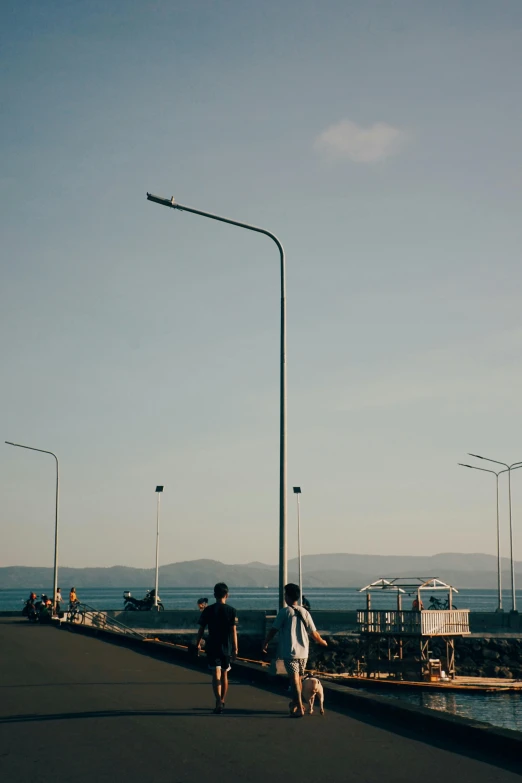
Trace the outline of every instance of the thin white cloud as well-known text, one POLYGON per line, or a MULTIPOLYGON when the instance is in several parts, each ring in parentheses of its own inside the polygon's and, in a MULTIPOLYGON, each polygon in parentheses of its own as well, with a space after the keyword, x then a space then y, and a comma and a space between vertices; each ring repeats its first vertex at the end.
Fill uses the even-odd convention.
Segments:
POLYGON ((329 157, 339 160, 349 160, 359 163, 373 163, 384 159, 398 152, 401 147, 408 137, 407 133, 401 129, 382 122, 375 123, 367 128, 362 127, 349 120, 343 120, 328 127, 320 134, 315 143, 315 148, 329 157))

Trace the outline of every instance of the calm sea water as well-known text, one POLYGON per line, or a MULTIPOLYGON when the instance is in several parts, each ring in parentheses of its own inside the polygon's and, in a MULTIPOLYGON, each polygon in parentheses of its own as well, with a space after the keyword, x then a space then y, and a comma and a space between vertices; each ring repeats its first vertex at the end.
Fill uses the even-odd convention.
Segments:
POLYGON ((376 686, 372 686, 369 692, 376 693, 387 698, 398 699, 415 705, 449 713, 455 715, 489 723, 499 727, 518 731, 522 731, 522 694, 517 692, 497 693, 475 693, 471 694, 435 692, 404 692, 390 693, 390 689, 380 689, 376 686))
MULTIPOLYGON (((305 588, 305 595, 309 600, 313 609, 350 609, 365 608, 365 596, 353 588, 305 588)), ((101 610, 123 608, 123 591, 129 588, 135 597, 142 598, 145 592, 144 588, 132 588, 132 586, 123 586, 119 588, 77 588, 78 597, 83 602, 101 610)), ((230 588, 230 602, 236 609, 274 609, 277 605, 277 590, 273 588, 230 588)), ((212 586, 193 588, 160 588, 160 596, 166 609, 178 609, 195 608, 197 599, 202 596, 206 596, 212 601, 212 586)), ((467 608, 473 611, 494 611, 497 606, 497 594, 495 590, 477 589, 462 589, 454 598, 454 602, 458 608, 467 608)), ((28 585, 27 590, 11 589, 0 590, 0 610, 21 610, 23 601, 30 592, 32 586, 28 585)), ((394 596, 383 592, 374 594, 371 601, 376 608, 392 608, 396 605, 394 596)), ((504 591, 503 600, 505 610, 511 609, 511 599, 508 591, 504 591)), ((61 591, 66 600, 70 586, 65 586, 61 591)), ((522 607, 522 590, 517 592, 517 601, 522 607)), ((52 584, 45 591, 48 595, 52 595, 52 584)), ((426 606, 430 598, 427 593, 424 599, 426 606)), ((404 608, 408 605, 405 599, 404 608)))

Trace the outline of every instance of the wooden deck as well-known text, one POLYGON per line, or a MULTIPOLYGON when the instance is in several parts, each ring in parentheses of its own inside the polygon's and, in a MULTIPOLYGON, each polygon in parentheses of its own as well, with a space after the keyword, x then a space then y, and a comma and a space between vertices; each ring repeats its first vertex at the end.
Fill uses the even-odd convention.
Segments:
POLYGON ((397 680, 384 675, 378 678, 359 677, 343 674, 325 674, 321 673, 320 678, 339 683, 345 684, 349 687, 368 688, 383 686, 392 689, 406 688, 419 690, 459 692, 508 692, 517 691, 522 693, 522 680, 474 677, 457 677, 453 680, 436 682, 397 680))

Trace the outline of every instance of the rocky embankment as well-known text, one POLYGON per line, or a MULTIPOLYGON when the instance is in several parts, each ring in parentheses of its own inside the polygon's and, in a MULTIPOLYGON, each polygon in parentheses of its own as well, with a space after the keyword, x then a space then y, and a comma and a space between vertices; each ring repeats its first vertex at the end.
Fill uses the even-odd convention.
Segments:
POLYGON ((506 638, 486 637, 484 638, 462 638, 456 640, 455 649, 457 674, 464 676, 477 676, 516 679, 522 678, 522 638, 506 638))
MULTIPOLYGON (((455 643, 455 661, 457 674, 463 676, 490 677, 512 679, 522 678, 522 638, 507 638, 485 637, 483 638, 456 638, 455 643)), ((311 644, 309 665, 319 671, 338 673, 351 673, 356 669, 359 649, 359 638, 355 636, 336 636, 328 639, 329 648, 319 648, 311 644)), ((430 651, 430 657, 444 659, 446 652, 443 640, 433 639, 430 651)))
MULTIPOLYGON (((486 637, 482 638, 456 638, 455 643, 456 674, 463 676, 476 676, 512 679, 522 678, 522 638, 507 638, 486 637)), ((356 672, 359 653, 359 636, 355 634, 329 636, 325 634, 328 644, 328 648, 319 647, 311 643, 310 648, 309 667, 321 672, 343 674, 356 672)), ((240 657, 259 661, 262 655, 261 650, 262 640, 256 636, 241 635, 239 639, 240 657)), ((158 635, 162 640, 190 646, 194 644, 195 633, 163 636, 158 635)), ((445 659, 445 643, 435 638, 432 643, 429 657, 445 659)), ((274 647, 269 658, 276 654, 274 647)))

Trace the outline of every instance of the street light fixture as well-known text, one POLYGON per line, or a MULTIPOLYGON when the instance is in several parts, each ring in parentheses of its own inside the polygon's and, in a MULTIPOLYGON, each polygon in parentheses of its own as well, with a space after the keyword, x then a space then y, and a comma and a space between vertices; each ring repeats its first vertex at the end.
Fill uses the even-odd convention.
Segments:
POLYGON ((493 470, 486 469, 462 463, 458 463, 457 465, 489 473, 495 475, 496 479, 496 519, 497 541, 497 556, 498 578, 498 611, 503 611, 502 588, 501 563, 500 536, 499 505, 499 485, 498 478, 501 473, 509 472, 505 469, 497 472, 493 470))
POLYGON ((511 489, 511 470, 517 467, 522 466, 522 462, 518 461, 510 465, 506 463, 488 458, 479 455, 468 453, 468 455, 479 459, 501 465, 505 467, 508 473, 508 488, 509 510, 510 547, 511 573, 512 610, 516 612, 515 572, 514 562, 513 541, 512 516, 511 489))
POLYGON ((58 583, 58 530, 59 508, 59 469, 58 458, 53 452, 32 447, 16 443, 5 441, 6 444, 11 446, 18 447, 29 450, 35 451, 53 456, 56 462, 56 479, 55 502, 55 534, 54 557, 53 597, 52 601, 53 611, 55 610, 56 604, 56 598, 58 583))
POLYGON ((300 516, 300 501, 301 487, 293 487, 293 491, 296 495, 297 503, 297 527, 298 549, 298 580, 300 591, 300 603, 302 606, 303 598, 302 569, 301 550, 301 539, 300 516))
POLYGON ((157 525, 156 548, 156 557, 155 580, 154 608, 158 611, 158 593, 159 571, 159 531, 160 509, 160 498, 163 491, 164 487, 163 485, 157 485, 155 491, 157 495, 157 525))
POLYGON ((174 198, 168 199, 147 193, 147 200, 164 206, 198 215, 266 235, 277 245, 280 257, 280 280, 281 296, 280 319, 280 462, 279 497, 279 606, 284 607, 284 586, 287 581, 287 426, 286 421, 287 403, 286 380, 286 269, 284 248, 278 238, 268 230, 182 205, 176 202, 174 198))

